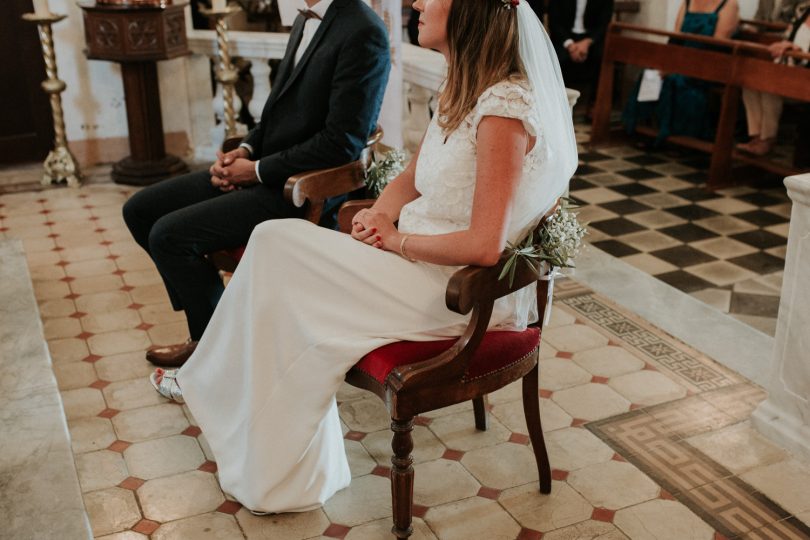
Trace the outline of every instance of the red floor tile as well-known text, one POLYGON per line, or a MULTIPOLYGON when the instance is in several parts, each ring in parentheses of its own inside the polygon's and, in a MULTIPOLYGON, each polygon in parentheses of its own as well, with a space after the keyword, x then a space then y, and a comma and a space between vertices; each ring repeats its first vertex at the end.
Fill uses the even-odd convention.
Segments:
POLYGON ((512 433, 509 439, 509 442, 522 445, 528 445, 530 440, 529 436, 525 434, 519 433, 512 433))
POLYGON ((350 532, 351 528, 343 525, 332 523, 321 535, 332 538, 344 539, 349 532, 350 532))
POLYGON ((541 532, 525 528, 523 528, 515 540, 539 540, 544 536, 541 532))
POLYGON ((481 487, 478 492, 477 496, 493 500, 497 500, 502 490, 497 489, 488 487, 481 487))
POLYGON ((140 488, 145 482, 145 480, 135 477, 128 477, 120 483, 119 482, 118 487, 129 490, 134 491, 140 488))
POLYGON ((390 467, 382 466, 377 465, 372 471, 371 474, 387 478, 391 477, 390 476, 391 471, 390 467))
POLYGON ((451 449, 447 449, 441 457, 448 460, 459 461, 463 458, 464 453, 465 452, 451 449))
POLYGON ((595 508, 592 513, 591 517, 593 520, 607 522, 612 523, 615 515, 615 511, 603 508, 595 508))
POLYGON ((226 501, 218 507, 216 511, 222 513, 233 515, 237 513, 242 507, 242 505, 235 501, 226 501))
POLYGON ((153 533, 160 527, 160 523, 146 519, 142 519, 132 527, 132 531, 134 531, 142 534, 149 535, 153 533))
POLYGON ((566 480, 569 475, 569 472, 564 470, 556 469, 552 469, 551 474, 553 480, 562 481, 566 480))
POLYGON ((180 433, 181 434, 196 438, 197 437, 202 433, 200 428, 197 426, 190 426, 180 433))
POLYGON ((198 467, 198 470, 214 474, 213 473, 217 472, 217 464, 212 461, 208 460, 198 467))
POLYGON ((107 447, 107 449, 116 452, 122 453, 133 443, 131 443, 125 441, 117 440, 107 447))

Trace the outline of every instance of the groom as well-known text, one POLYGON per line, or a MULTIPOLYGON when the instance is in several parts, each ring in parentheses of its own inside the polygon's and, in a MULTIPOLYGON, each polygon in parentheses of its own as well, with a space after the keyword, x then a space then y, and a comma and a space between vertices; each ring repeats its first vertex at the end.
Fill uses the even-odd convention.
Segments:
POLYGON ((219 156, 209 170, 184 175, 156 184, 136 193, 123 207, 124 220, 137 243, 149 253, 162 277, 175 310, 185 310, 191 340, 182 344, 150 348, 146 359, 161 367, 180 367, 191 354, 204 331, 224 288, 217 270, 204 258, 205 254, 246 244, 254 227, 265 220, 301 216, 300 210, 285 201, 282 190, 287 178, 303 171, 340 166, 358 158, 377 121, 391 65, 387 32, 380 18, 361 0, 306 0, 307 8, 295 20, 283 60, 257 126, 247 134, 240 148, 219 156))
POLYGON ((595 92, 598 82, 605 36, 614 12, 614 0, 552 0, 548 7, 548 20, 550 37, 555 48, 566 85, 570 87, 578 83, 584 84, 587 90, 587 100, 592 103, 595 99, 595 92))

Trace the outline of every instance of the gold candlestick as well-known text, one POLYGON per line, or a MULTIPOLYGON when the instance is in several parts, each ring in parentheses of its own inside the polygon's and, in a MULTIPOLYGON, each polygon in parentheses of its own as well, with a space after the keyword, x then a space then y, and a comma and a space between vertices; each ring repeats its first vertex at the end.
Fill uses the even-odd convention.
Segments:
POLYGON ((68 186, 76 187, 80 185, 81 175, 77 161, 68 148, 61 97, 61 93, 65 90, 67 84, 58 78, 56 61, 51 26, 67 17, 66 15, 51 14, 47 15, 39 15, 32 13, 22 14, 23 20, 37 24, 46 70, 47 79, 41 85, 44 91, 49 95, 53 118, 55 137, 54 149, 50 151, 44 163, 45 172, 42 181, 43 185, 50 185, 55 182, 67 181, 68 186))
POLYGON ((217 41, 218 67, 216 71, 217 81, 222 85, 225 122, 225 139, 237 136, 236 117, 234 105, 235 85, 238 78, 238 72, 234 67, 231 61, 229 46, 227 19, 242 9, 237 6, 228 6, 223 10, 201 9, 202 14, 214 20, 216 25, 217 41))

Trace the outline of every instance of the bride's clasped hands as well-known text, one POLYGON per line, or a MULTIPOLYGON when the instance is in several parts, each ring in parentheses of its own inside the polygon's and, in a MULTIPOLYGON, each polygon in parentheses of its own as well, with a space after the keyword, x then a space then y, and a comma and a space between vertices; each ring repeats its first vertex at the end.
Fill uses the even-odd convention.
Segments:
POLYGON ((385 213, 372 208, 370 209, 364 209, 358 212, 353 219, 352 224, 351 236, 356 240, 363 242, 376 248, 399 253, 399 249, 402 238, 401 234, 395 226, 392 219, 385 213))

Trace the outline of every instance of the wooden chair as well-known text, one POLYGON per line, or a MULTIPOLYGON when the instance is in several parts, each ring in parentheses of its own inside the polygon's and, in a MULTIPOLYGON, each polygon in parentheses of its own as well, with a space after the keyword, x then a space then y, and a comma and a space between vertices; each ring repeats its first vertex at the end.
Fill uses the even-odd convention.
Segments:
MULTIPOLYGON (((393 458, 391 472, 393 523, 392 532, 397 539, 411 537, 414 475, 411 452, 413 448, 412 430, 415 416, 469 400, 473 402, 475 427, 484 432, 487 428, 486 395, 522 378, 524 413, 539 473, 540 493, 551 493, 551 472, 542 429, 539 408, 539 353, 542 319, 522 332, 487 331, 496 300, 533 283, 537 284, 538 313, 543 314, 550 299, 549 292, 553 277, 547 273, 540 276, 523 264, 518 265, 512 285, 498 278, 508 257, 506 251, 493 267, 465 267, 451 276, 446 293, 446 306, 463 316, 471 312, 470 322, 460 338, 423 342, 397 342, 369 352, 347 373, 346 380, 350 385, 373 392, 383 400, 391 416, 393 458)), ((356 212, 373 204, 372 199, 345 202, 338 213, 339 229, 346 234, 351 230, 351 221, 356 212)), ((228 261, 235 268, 239 258, 230 257, 228 261)), ((556 206, 537 227, 543 227, 546 218, 556 210, 556 206)), ((287 183, 294 186, 302 180, 287 183)), ((547 270, 544 265, 537 270, 547 270)))
MULTIPOLYGON (((316 224, 320 221, 325 201, 330 198, 353 192, 365 186, 365 170, 370 165, 374 148, 383 136, 383 130, 378 126, 369 138, 359 159, 342 166, 326 169, 307 171, 291 177, 285 183, 283 192, 286 200, 299 208, 304 208, 304 218, 316 224)), ((244 246, 208 254, 208 258, 220 270, 233 273, 244 252, 244 246)), ((227 152, 238 147, 243 139, 239 137, 227 139, 223 144, 222 151, 227 152)))
POLYGON ((547 304, 550 280, 548 274, 539 279, 533 271, 521 263, 518 268, 512 285, 498 278, 507 258, 506 252, 496 266, 486 268, 469 266, 458 271, 450 279, 446 293, 446 306, 459 314, 471 314, 470 322, 461 338, 426 342, 397 342, 378 349, 364 356, 347 374, 346 381, 353 386, 371 391, 383 400, 391 416, 393 458, 391 473, 393 516, 392 532, 396 538, 408 538, 412 533, 412 517, 414 474, 411 452, 413 448, 412 429, 416 415, 469 400, 473 401, 475 426, 479 430, 486 430, 486 395, 522 378, 523 408, 539 473, 539 489, 543 494, 551 491, 551 471, 544 440, 539 411, 538 382, 539 373, 538 358, 542 320, 522 332, 486 331, 497 299, 536 282, 539 313, 544 313, 547 304))

